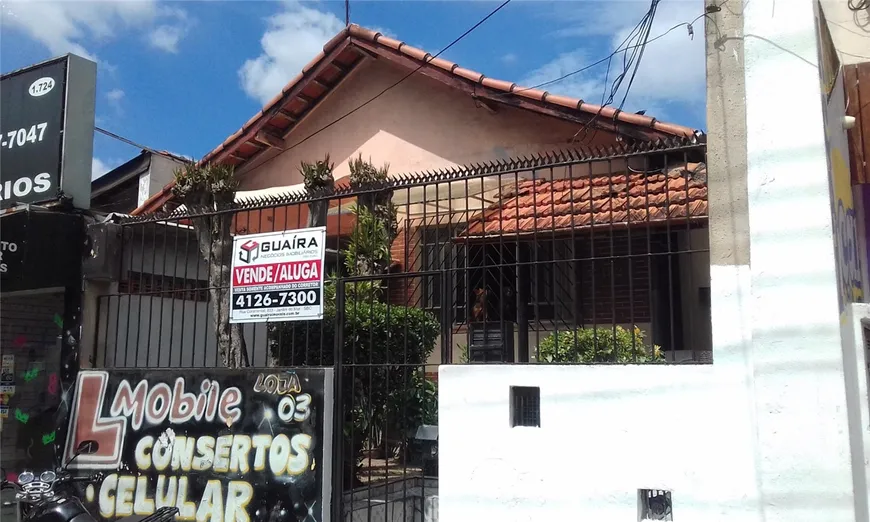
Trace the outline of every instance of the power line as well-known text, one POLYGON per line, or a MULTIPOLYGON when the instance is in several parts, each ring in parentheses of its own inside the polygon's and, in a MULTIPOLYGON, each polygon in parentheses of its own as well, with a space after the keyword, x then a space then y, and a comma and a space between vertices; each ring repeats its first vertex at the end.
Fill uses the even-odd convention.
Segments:
MULTIPOLYGON (((608 55, 592 63, 553 79, 528 87, 517 89, 513 92, 520 92, 526 90, 536 89, 559 82, 565 79, 595 67, 606 61, 610 60, 616 55, 622 52, 640 47, 643 44, 637 44, 623 48, 618 47, 608 55)), ((683 26, 692 26, 698 19, 710 16, 705 13, 698 16, 689 22, 683 22, 673 26, 663 33, 650 39, 645 43, 651 43, 662 38, 671 32, 683 26)))
POLYGON ((641 62, 649 40, 649 36, 655 16, 658 5, 660 0, 653 0, 651 5, 648 24, 645 29, 642 46, 641 45, 635 66, 624 95, 619 107, 620 111, 623 108, 629 94, 641 62))
POLYGON ((376 100, 387 92, 401 84, 411 76, 420 70, 432 60, 436 58, 449 49, 468 35, 475 30, 511 2, 511 0, 506 0, 479 21, 439 51, 429 59, 391 85, 387 87, 371 98, 348 112, 310 134, 294 144, 288 147, 283 148, 275 155, 263 162, 260 166, 267 164, 284 153, 293 149, 348 117, 376 100))
MULTIPOLYGON (((623 63, 622 72, 616 77, 611 85, 609 97, 601 103, 600 107, 594 116, 588 121, 572 136, 572 141, 583 131, 585 140, 589 130, 598 119, 606 106, 610 105, 619 91, 628 72, 633 69, 629 83, 618 109, 622 109, 629 93, 646 47, 649 42, 649 34, 651 30, 658 4, 660 0, 651 0, 650 7, 626 38, 617 48, 615 53, 623 52, 623 63), (627 48, 620 51, 623 45, 631 41, 636 36, 640 39, 641 43, 633 46, 630 55, 627 48)), ((593 141, 597 133, 597 127, 591 138, 593 141)), ((607 88, 605 80, 604 93, 607 88)), ((602 100, 605 94, 602 93, 602 100)))
POLYGON ((163 151, 156 150, 138 143, 110 131, 95 126, 94 130, 100 133, 117 140, 150 153, 174 159, 186 159, 163 151))

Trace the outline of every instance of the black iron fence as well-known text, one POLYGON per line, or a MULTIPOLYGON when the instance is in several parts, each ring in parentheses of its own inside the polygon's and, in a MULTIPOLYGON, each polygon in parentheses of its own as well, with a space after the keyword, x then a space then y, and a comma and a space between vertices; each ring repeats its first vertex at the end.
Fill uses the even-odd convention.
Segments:
MULTIPOLYGON (((327 203, 326 279, 323 320, 248 324, 234 334, 243 336, 244 363, 253 366, 329 366, 336 371, 334 519, 348 520, 362 509, 366 520, 422 519, 437 488, 437 368, 442 364, 528 363, 547 364, 658 364, 711 362, 711 350, 706 168, 703 145, 673 142, 618 149, 578 151, 402 177, 378 186, 341 186, 327 195, 290 194, 238 202, 236 208, 193 217, 203 220, 231 216, 234 235, 305 228, 311 203, 327 203), (382 194, 391 194, 393 226, 377 227, 357 207, 382 194), (370 265, 360 269, 360 252, 367 247, 370 265)), ((204 261, 188 215, 181 209, 169 214, 130 219, 123 224, 122 274, 116 291, 100 298, 97 367, 210 367, 222 364, 212 311, 230 303, 214 301, 214 261, 204 261)), ((229 266, 225 268, 221 288, 229 286, 229 266)))

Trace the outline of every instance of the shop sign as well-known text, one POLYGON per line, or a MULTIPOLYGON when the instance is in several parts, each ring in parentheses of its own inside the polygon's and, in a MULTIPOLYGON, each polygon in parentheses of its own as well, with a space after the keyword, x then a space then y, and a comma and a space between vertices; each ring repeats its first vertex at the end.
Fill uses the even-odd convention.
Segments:
POLYGON ((841 68, 835 72, 833 87, 828 97, 822 97, 825 104, 825 141, 828 163, 828 171, 831 200, 832 229, 833 233, 838 302, 841 322, 845 320, 846 307, 851 303, 865 301, 864 271, 861 252, 862 248, 859 238, 857 217, 847 153, 848 147, 846 132, 842 126, 842 118, 845 111, 845 92, 843 86, 843 70, 841 68))
POLYGON ((94 63, 73 55, 58 58, 0 76, 0 139, 0 209, 26 204, 36 204, 58 199, 61 193, 71 198, 78 208, 89 208, 91 167, 93 144, 96 67, 94 63))
POLYGON ((82 495, 91 513, 107 521, 131 515, 148 515, 161 507, 176 506, 180 512, 177 519, 216 522, 268 519, 284 509, 283 520, 329 521, 331 473, 332 369, 293 369, 272 368, 235 370, 133 370, 83 371, 78 375, 66 443, 67 455, 84 440, 98 441, 98 452, 77 457, 70 466, 79 472, 102 470, 105 476, 101 483, 87 486, 82 495))

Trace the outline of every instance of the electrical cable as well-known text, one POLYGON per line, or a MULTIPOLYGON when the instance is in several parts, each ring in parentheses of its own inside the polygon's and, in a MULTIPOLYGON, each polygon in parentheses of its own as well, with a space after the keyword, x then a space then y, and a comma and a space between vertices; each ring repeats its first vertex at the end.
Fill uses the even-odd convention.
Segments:
POLYGON ((649 20, 644 37, 643 44, 640 49, 635 66, 621 102, 618 109, 622 110, 631 88, 642 59, 644 53, 649 40, 649 35, 658 5, 660 0, 653 0, 649 20))
POLYGON ((387 87, 371 98, 353 109, 313 132, 292 145, 281 149, 278 153, 264 161, 260 166, 267 164, 284 153, 291 150, 355 113, 376 100, 387 92, 396 87, 427 65, 429 61, 433 60, 449 49, 479 27, 511 2, 511 0, 506 0, 475 24, 426 61, 391 85, 387 87))
POLYGON ((110 131, 95 126, 94 130, 100 133, 117 140, 150 153, 176 160, 180 160, 183 159, 189 162, 192 161, 166 152, 156 150, 152 148, 140 144, 110 131))
MULTIPOLYGON (((606 61, 610 60, 616 55, 622 52, 639 47, 642 44, 637 44, 622 49, 618 47, 608 55, 592 63, 553 79, 528 87, 517 89, 513 92, 518 92, 526 90, 536 89, 559 82, 565 79, 590 69, 606 61)), ((705 13, 698 16, 689 22, 682 22, 673 26, 662 34, 650 39, 647 43, 651 43, 662 38, 671 32, 683 26, 692 26, 699 19, 704 17, 711 18, 705 13)))
POLYGON ((853 11, 856 12, 864 10, 870 10, 870 0, 854 0, 848 0, 848 8, 853 11))
MULTIPOLYGON (((596 114, 581 127, 572 137, 572 142, 581 132, 584 134, 583 139, 587 138, 589 130, 600 116, 606 106, 610 105, 620 89, 627 74, 634 66, 628 87, 618 110, 623 108, 643 55, 646 46, 649 42, 649 34, 651 30, 658 4, 660 0, 651 0, 650 7, 626 38, 617 48, 615 53, 623 52, 623 68, 621 73, 616 77, 611 85, 610 94, 608 98, 604 100, 596 114), (642 40, 640 44, 632 46, 632 51, 629 56, 628 48, 621 49, 623 45, 631 41, 636 36, 642 40)), ((593 141, 597 133, 597 127, 591 137, 593 141)))

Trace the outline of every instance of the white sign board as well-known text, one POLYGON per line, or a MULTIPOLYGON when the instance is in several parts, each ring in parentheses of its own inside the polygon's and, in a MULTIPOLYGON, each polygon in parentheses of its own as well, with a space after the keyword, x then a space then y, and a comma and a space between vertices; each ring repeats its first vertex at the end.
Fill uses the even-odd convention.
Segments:
POLYGON ((271 233, 235 236, 233 244, 230 323, 318 320, 323 318, 323 304, 324 260, 326 237, 325 226, 271 233))

